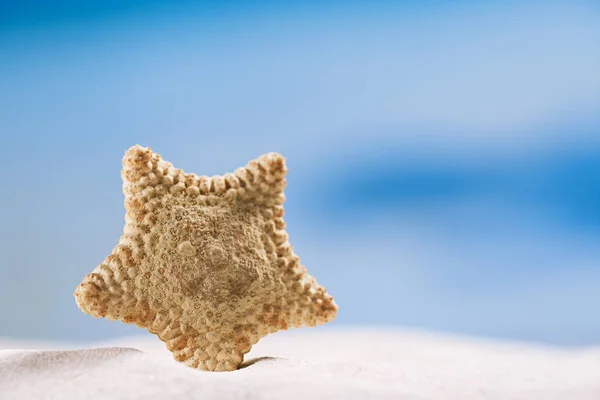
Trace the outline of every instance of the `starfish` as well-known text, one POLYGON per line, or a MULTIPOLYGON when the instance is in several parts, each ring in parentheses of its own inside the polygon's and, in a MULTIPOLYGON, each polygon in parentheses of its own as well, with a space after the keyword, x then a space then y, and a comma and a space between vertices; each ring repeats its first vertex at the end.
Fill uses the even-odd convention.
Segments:
POLYGON ((95 317, 135 324, 158 336, 173 354, 176 360, 198 369, 213 371, 228 371, 237 369, 253 345, 266 335, 290 328, 320 325, 335 319, 338 308, 334 300, 303 267, 289 242, 283 217, 287 168, 283 157, 276 153, 268 153, 225 175, 209 177, 186 173, 147 148, 136 145, 127 150, 123 159, 122 178, 126 212, 123 234, 110 255, 88 275, 76 289, 74 295, 78 306, 82 311, 95 317))

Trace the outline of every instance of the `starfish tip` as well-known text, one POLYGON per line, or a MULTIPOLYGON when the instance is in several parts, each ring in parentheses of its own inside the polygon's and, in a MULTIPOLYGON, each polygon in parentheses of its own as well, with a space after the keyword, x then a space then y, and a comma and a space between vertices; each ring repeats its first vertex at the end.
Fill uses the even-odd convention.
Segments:
POLYGON ((152 152, 150 148, 143 147, 138 144, 131 147, 126 151, 123 160, 123 167, 127 169, 149 169, 149 163, 152 157, 152 152))

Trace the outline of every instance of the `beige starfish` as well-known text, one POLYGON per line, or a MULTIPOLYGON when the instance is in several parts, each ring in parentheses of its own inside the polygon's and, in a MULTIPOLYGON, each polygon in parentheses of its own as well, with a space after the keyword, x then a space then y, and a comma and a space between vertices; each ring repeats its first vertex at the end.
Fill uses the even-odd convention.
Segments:
POLYGON ((146 328, 164 341, 177 360, 202 370, 223 371, 238 369, 244 356, 259 339, 270 333, 287 328, 319 325, 333 320, 337 313, 337 306, 332 298, 301 265, 288 240, 283 217, 283 209, 286 168, 284 158, 276 153, 266 154, 230 174, 210 177, 184 173, 149 149, 138 145, 130 148, 124 155, 122 174, 126 213, 123 235, 111 254, 76 288, 74 295, 80 310, 94 316, 131 323, 146 328))

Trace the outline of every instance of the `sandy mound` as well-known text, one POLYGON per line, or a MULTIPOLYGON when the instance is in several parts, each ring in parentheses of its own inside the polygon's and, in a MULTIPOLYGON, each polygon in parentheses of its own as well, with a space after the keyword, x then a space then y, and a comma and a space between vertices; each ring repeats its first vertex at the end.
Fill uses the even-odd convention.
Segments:
MULTIPOLYGON (((566 350, 418 334, 369 331, 331 332, 289 332, 264 339, 247 357, 242 369, 233 372, 213 373, 198 371, 176 363, 160 343, 150 338, 122 340, 87 349, 47 350, 0 350, 0 399, 223 399, 391 399, 446 400, 493 399, 600 400, 600 349, 566 350)), ((3 347, 15 347, 5 343, 3 347)))

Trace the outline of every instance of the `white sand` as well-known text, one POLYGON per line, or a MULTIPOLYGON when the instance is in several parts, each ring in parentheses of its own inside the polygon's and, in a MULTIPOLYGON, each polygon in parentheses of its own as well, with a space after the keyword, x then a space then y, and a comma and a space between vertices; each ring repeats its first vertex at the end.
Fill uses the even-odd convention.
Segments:
POLYGON ((581 350, 564 350, 540 347, 416 333, 375 331, 331 331, 315 329, 279 333, 263 339, 246 358, 245 367, 235 372, 212 373, 195 370, 175 362, 160 342, 151 337, 127 339, 100 344, 101 348, 74 349, 70 346, 54 344, 31 344, 0 341, 0 374, 0 400, 37 399, 223 399, 274 399, 318 399, 471 400, 600 400, 600 348, 581 350), (58 346, 64 350, 47 350, 58 346), (34 348, 46 350, 22 350, 34 348))

